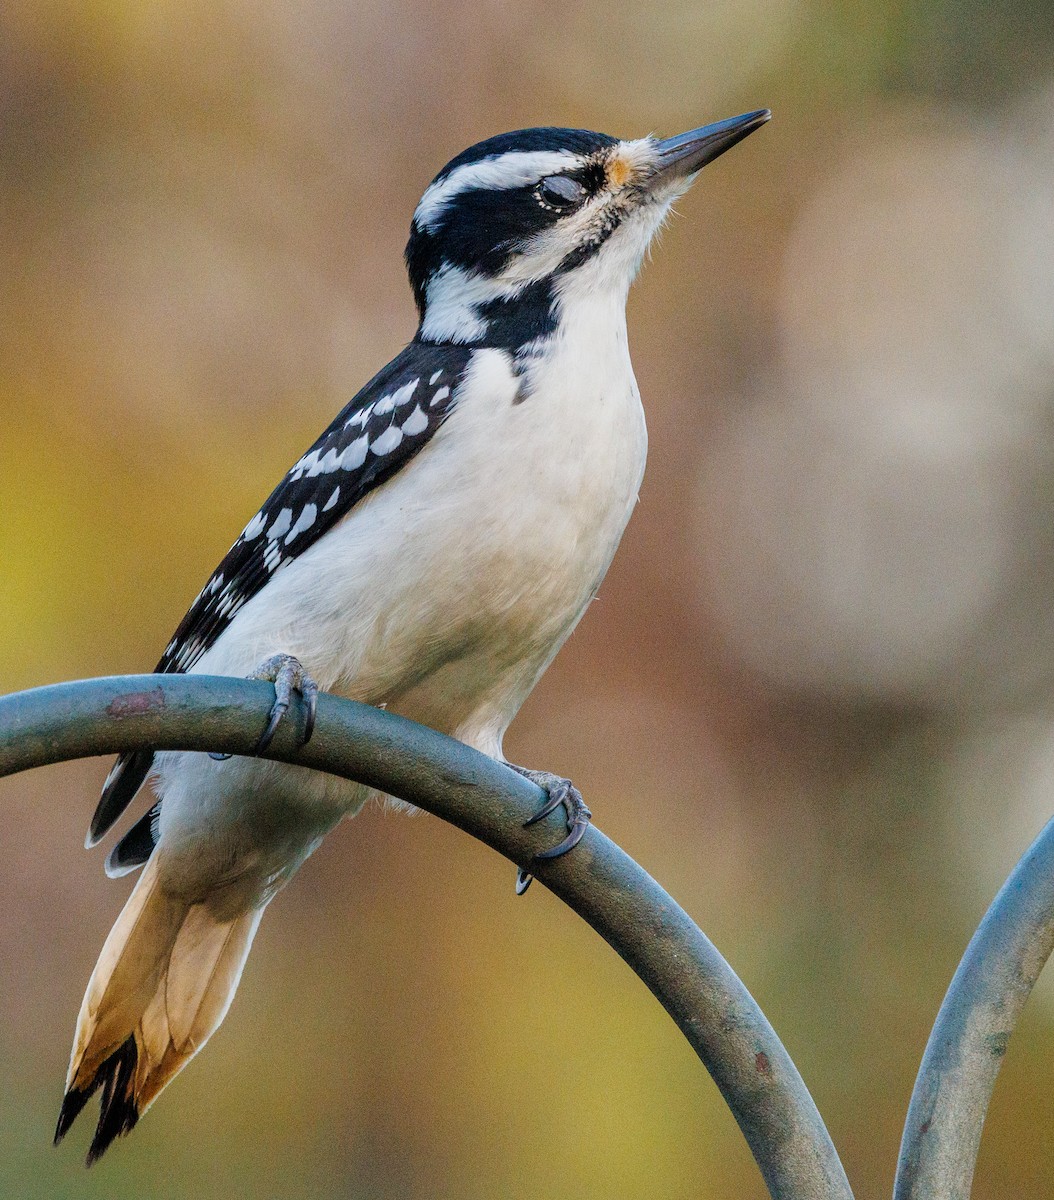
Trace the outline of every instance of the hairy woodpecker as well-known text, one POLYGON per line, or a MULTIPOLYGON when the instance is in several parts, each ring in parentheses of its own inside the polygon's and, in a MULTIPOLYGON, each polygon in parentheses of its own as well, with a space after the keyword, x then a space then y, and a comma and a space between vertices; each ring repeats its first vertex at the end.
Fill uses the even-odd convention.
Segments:
MULTIPOLYGON (((261 752, 297 688, 312 707, 318 687, 403 714, 501 759, 505 729, 598 590, 634 506, 645 463, 646 430, 628 350, 624 302, 650 240, 700 169, 767 121, 763 109, 666 139, 623 140, 584 130, 538 127, 489 138, 457 155, 430 183, 414 213, 405 257, 421 321, 413 341, 361 390, 293 467, 246 526, 180 623, 156 670, 270 678, 277 694, 261 752)), ((108 777, 87 837, 92 846, 112 827, 150 774, 159 800, 118 842, 106 862, 109 875, 145 867, 103 948, 80 1009, 56 1142, 100 1087, 101 1109, 88 1163, 125 1133, 217 1028, 229 1007, 263 910, 335 824, 360 810, 371 792, 346 780, 257 758, 145 752, 122 755, 108 777)), ((572 848, 590 816, 571 782, 545 772, 525 772, 549 793, 543 813, 563 805, 570 833, 550 857, 572 848)))

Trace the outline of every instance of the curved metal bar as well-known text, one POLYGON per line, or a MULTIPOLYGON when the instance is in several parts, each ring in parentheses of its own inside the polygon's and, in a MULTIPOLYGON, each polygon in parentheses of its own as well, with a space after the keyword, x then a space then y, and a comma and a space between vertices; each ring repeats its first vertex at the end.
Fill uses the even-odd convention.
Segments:
POLYGON ((1054 947, 1054 824, 1051 820, 1017 864, 992 903, 969 944, 942 1003, 918 1073, 906 1121, 894 1190, 894 1200, 968 1200, 987 1108, 1014 1027, 1035 982, 1054 947))
MULTIPOLYGON (((538 788, 508 768, 454 740, 395 715, 328 695, 321 695, 315 737, 302 749, 295 744, 305 716, 299 708, 280 728, 266 756, 352 778, 406 800, 455 824, 531 872, 591 925, 641 977, 680 1028, 716 1082, 747 1139, 774 1200, 852 1200, 852 1194, 830 1137, 798 1072, 772 1028, 732 969, 685 912, 623 851, 592 826, 574 852, 557 859, 531 862, 532 855, 562 833, 557 815, 527 829, 522 826, 543 799, 538 788)), ((265 683, 206 676, 155 675, 118 677, 63 684, 0 698, 0 775, 71 758, 145 748, 251 752, 265 724, 274 689, 265 683)))

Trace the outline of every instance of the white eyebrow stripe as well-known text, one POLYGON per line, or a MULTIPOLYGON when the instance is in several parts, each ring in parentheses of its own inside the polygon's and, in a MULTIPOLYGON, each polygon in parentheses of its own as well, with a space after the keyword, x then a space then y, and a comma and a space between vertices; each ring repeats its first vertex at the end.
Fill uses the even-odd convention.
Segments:
POLYGON ((440 180, 431 184, 424 194, 415 212, 414 221, 420 229, 429 229, 435 224, 442 212, 456 195, 467 190, 480 187, 503 190, 518 188, 536 182, 547 175, 564 171, 582 161, 580 156, 568 150, 553 151, 512 151, 462 165, 440 180))

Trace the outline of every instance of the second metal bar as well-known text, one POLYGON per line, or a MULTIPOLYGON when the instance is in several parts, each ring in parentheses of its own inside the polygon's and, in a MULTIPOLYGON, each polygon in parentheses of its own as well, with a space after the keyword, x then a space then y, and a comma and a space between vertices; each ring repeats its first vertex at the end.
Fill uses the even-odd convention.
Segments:
POLYGON ((988 1105, 1011 1035, 1035 981, 1054 948, 1054 820, 1047 825, 1008 877, 972 938, 944 998, 918 1074, 907 1117, 894 1188, 894 1200, 968 1200, 988 1105))

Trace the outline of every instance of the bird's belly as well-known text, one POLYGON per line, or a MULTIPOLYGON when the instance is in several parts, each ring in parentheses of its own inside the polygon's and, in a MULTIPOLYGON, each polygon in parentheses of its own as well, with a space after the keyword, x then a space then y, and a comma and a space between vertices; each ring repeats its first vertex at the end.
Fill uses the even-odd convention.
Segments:
MULTIPOLYGON (((210 673, 242 675, 276 651, 296 655, 323 689, 394 710, 492 753, 499 753, 503 731, 592 598, 613 556, 634 504, 643 470, 646 434, 632 373, 623 373, 621 390, 582 396, 542 390, 515 405, 516 380, 503 397, 494 379, 462 400, 446 424, 408 466, 358 504, 339 525, 269 581, 193 669, 210 673)), ((255 814, 266 807, 276 848, 299 828, 312 840, 344 813, 359 808, 366 792, 343 781, 306 785, 307 772, 239 760, 218 781, 204 762, 188 774, 186 759, 167 787, 162 817, 165 824, 271 828, 255 814)))
POLYGON ((450 418, 450 436, 421 466, 412 500, 395 486, 375 499, 380 520, 382 503, 388 510, 392 555, 388 574, 395 584, 385 599, 376 635, 342 684, 351 691, 369 685, 367 698, 493 753, 499 750, 501 734, 594 595, 610 563, 634 505, 643 469, 647 441, 633 376, 625 374, 622 393, 597 398, 592 410, 581 397, 534 394, 519 405, 490 393, 483 411, 472 412, 471 399, 450 418))
POLYGON ((445 425, 408 466, 358 504, 341 523, 274 578, 246 607, 196 669, 242 675, 269 654, 281 651, 298 656, 323 689, 391 708, 472 741, 473 709, 487 709, 484 722, 503 731, 538 676, 574 625, 604 576, 634 505, 643 469, 647 435, 629 363, 613 389, 539 388, 520 404, 506 355, 490 350, 477 356, 484 365, 445 425))

